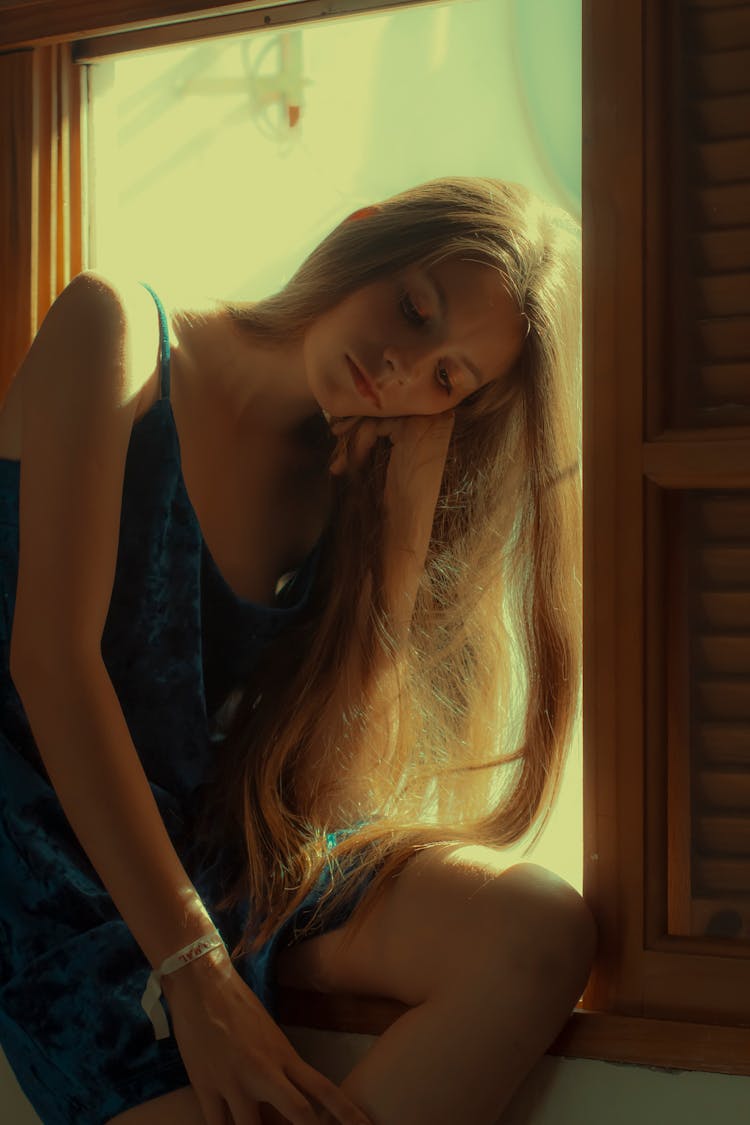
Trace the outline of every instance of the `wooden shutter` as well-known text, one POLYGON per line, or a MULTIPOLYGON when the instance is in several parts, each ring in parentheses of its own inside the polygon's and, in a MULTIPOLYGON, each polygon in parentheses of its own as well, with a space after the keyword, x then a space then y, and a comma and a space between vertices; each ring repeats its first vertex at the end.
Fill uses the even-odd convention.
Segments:
POLYGON ((667 0, 663 3, 590 0, 584 3, 583 206, 584 262, 584 891, 600 922, 600 951, 576 1019, 557 1043, 564 1054, 750 1075, 750 976, 748 847, 748 600, 750 596, 750 399, 748 395, 748 121, 748 1, 667 0))
MULTIPOLYGON (((590 391, 603 456, 588 472, 612 475, 590 484, 589 520, 598 520, 588 591, 589 619, 589 729, 583 728, 590 790, 587 827, 587 874, 604 919, 604 958, 583 998, 585 1006, 631 1017, 644 1063, 652 1045, 663 1060, 669 1035, 673 1065, 750 1074, 750 485, 750 2, 671 0, 641 7, 642 75, 628 88, 633 107, 627 108, 624 43, 600 41, 614 74, 609 83, 621 93, 612 141, 602 149, 594 211, 614 204, 599 230, 611 232, 609 277, 598 261, 592 269, 612 293, 591 294, 594 312, 617 305, 596 336, 585 378, 605 384, 590 391), (712 1051, 717 1035, 722 1040, 721 1060, 712 1051)), ((633 50, 637 27, 615 4, 633 50)))
MULTIPOLYGON (((670 333, 680 364, 671 368, 670 423, 675 428, 694 427, 719 450, 726 477, 707 461, 708 474, 727 488, 702 487, 699 479, 673 491, 666 501, 670 549, 661 559, 669 565, 669 586, 665 606, 667 632, 674 639, 668 652, 667 711, 674 717, 668 746, 668 934, 722 941, 726 955, 750 958, 750 506, 748 444, 750 421, 750 3, 719 4, 695 0, 680 5, 674 68, 677 97, 673 146, 674 164, 682 173, 671 182, 673 254, 669 264, 676 299, 670 333)), ((750 1016, 750 999, 736 997, 736 1017, 750 1016)))
POLYGON ((674 107, 673 160, 666 167, 672 204, 672 250, 670 260, 675 298, 672 308, 671 334, 680 363, 672 368, 670 424, 682 427, 747 426, 750 422, 750 2, 685 0, 677 7, 673 59, 674 107))

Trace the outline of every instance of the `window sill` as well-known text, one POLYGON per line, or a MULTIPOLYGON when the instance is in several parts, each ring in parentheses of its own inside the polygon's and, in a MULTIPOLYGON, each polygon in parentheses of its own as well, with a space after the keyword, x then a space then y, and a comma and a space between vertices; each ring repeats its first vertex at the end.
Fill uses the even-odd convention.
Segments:
MULTIPOLYGON (((731 1027, 609 1014, 576 1008, 563 1029, 547 1050, 546 1054, 649 1066, 750 1076, 750 1027, 731 1027)), ((285 987, 279 987, 279 1023, 289 1026, 374 1036, 379 1036, 409 1008, 405 1004, 388 999, 339 994, 334 995, 285 987)))

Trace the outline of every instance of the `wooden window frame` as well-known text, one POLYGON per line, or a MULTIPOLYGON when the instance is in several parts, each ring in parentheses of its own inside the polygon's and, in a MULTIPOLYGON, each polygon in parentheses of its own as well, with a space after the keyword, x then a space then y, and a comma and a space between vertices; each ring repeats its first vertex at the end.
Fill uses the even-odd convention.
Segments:
MULTIPOLYGON (((663 67, 678 0, 584 0, 583 7, 584 672, 583 737, 584 831, 584 895, 600 922, 600 949, 585 993, 562 1032, 547 1050, 551 1054, 744 1075, 750 1074, 750 952, 704 940, 669 937, 666 924, 666 798, 663 802, 668 719, 660 677, 644 656, 675 643, 655 626, 654 582, 646 564, 659 556, 663 532, 653 500, 656 488, 750 488, 749 427, 728 431, 671 431, 664 425, 669 366, 680 360, 665 355, 675 294, 667 290, 667 202, 664 185, 669 99, 677 96, 663 67), (742 1018, 728 1018, 721 1006, 727 996, 748 996, 742 1018)), ((434 0, 339 0, 335 10, 324 0, 258 0, 254 3, 191 3, 187 0, 83 0, 63 6, 53 0, 0 0, 0 51, 76 40, 76 57, 87 61, 117 51, 245 29, 338 16, 377 7, 386 10, 434 0)), ((379 1035, 404 1012, 404 1006, 388 1000, 280 989, 280 1020, 284 1024, 379 1035)), ((716 6, 715 0, 683 0, 701 8, 716 6)))

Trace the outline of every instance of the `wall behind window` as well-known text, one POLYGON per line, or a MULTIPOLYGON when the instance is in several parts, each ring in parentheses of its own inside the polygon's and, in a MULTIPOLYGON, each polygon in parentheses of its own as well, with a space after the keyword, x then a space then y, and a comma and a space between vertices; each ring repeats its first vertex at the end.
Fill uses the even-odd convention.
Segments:
MULTIPOLYGON (((128 55, 91 66, 94 167, 93 263, 99 270, 123 272, 150 282, 169 304, 211 296, 254 300, 280 289, 314 247, 352 210, 425 181, 448 175, 478 175, 520 181, 581 219, 581 0, 467 0, 322 22, 300 28, 267 31, 128 55)), ((582 888, 581 756, 579 728, 559 804, 545 834, 530 857, 582 888)))

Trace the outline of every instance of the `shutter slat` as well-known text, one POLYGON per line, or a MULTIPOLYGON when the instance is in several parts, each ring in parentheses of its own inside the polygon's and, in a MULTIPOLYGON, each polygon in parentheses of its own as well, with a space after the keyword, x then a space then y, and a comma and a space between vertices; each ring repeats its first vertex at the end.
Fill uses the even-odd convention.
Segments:
POLYGON ((720 273, 740 269, 750 268, 750 229, 739 228, 731 230, 699 232, 691 242, 691 249, 699 271, 720 273))
POLYGON ((735 7, 724 6, 714 10, 692 11, 688 20, 688 36, 690 42, 700 44, 700 51, 725 51, 739 48, 750 47, 750 11, 746 4, 739 4, 735 7))
POLYGON ((684 0, 684 7, 689 11, 695 9, 699 10, 737 7, 741 7, 747 4, 748 0, 684 0))
POLYGON ((750 361, 750 317, 728 317, 721 319, 708 319, 697 321, 698 340, 703 354, 700 358, 750 361))
POLYGON ((711 892, 719 896, 745 893, 750 900, 750 861, 740 858, 733 860, 698 858, 695 864, 694 874, 699 887, 704 888, 711 888, 711 892))
POLYGON ((716 765, 727 766, 740 764, 750 766, 750 723, 733 723, 727 722, 715 723, 700 721, 695 724, 694 739, 694 747, 697 757, 712 766, 716 765))
POLYGON ((697 682, 695 686, 695 704, 699 710, 701 717, 710 720, 715 719, 750 720, 750 680, 745 679, 736 681, 723 681, 697 682))
MULTIPOLYGON (((731 410, 737 407, 744 409, 750 408, 750 362, 743 364, 711 364, 699 368, 699 380, 702 397, 701 404, 707 409, 715 409, 722 407, 731 410)), ((727 415, 736 419, 736 413, 727 415)))
POLYGON ((744 677, 750 685, 750 635, 731 636, 699 634, 693 644, 693 656, 699 673, 703 679, 715 679, 725 676, 744 677))
POLYGON ((720 855, 740 856, 750 858, 750 818, 726 816, 701 816, 696 819, 695 830, 695 841, 704 852, 720 855))
MULTIPOLYGON (((711 142, 699 145, 696 150, 695 171, 702 183, 726 183, 744 179, 750 179, 750 139, 743 139, 737 140, 711 142)), ((750 51, 747 58, 748 69, 750 67, 750 51)))
POLYGON ((716 140, 747 136, 750 119, 750 94, 740 94, 724 97, 700 99, 694 104, 694 114, 695 124, 700 133, 700 141, 716 140))
POLYGON ((726 593, 701 591, 696 598, 694 623, 700 627, 718 631, 725 630, 750 630, 750 591, 737 591, 726 593))
MULTIPOLYGON (((714 587, 724 585, 744 585, 750 582, 750 547, 736 546, 727 547, 717 546, 707 546, 698 550, 696 575, 701 582, 714 587)), ((747 647, 736 651, 747 652, 747 669, 750 674, 750 638, 740 643, 736 638, 704 638, 709 642, 725 642, 733 649, 741 644, 747 647)))
POLYGON ((700 88, 704 95, 715 96, 746 92, 750 90, 750 50, 735 50, 713 55, 700 55, 688 60, 688 73, 691 84, 700 88))
POLYGON ((741 892, 735 894, 730 891, 721 896, 705 898, 698 894, 691 903, 691 921, 693 934, 732 939, 732 944, 727 947, 727 954, 747 943, 750 936, 750 896, 741 892))
MULTIPOLYGON (((695 199, 698 221, 703 228, 745 226, 750 225, 750 191, 747 184, 741 183, 708 188, 696 192, 695 199)), ((748 98, 748 112, 750 116, 750 98, 748 98)))
MULTIPOLYGON (((723 809, 735 815, 750 815, 750 771, 728 770, 698 770, 695 775, 695 796, 699 799, 704 813, 715 813, 723 809)), ((750 882, 747 889, 750 893, 750 882)))
POLYGON ((715 544, 718 540, 725 544, 737 544, 744 548, 750 540, 750 496, 745 491, 720 495, 713 493, 706 497, 699 494, 694 499, 691 516, 695 523, 696 532, 703 542, 715 544))
MULTIPOLYGON (((722 275, 698 278, 697 285, 700 302, 700 314, 705 318, 732 315, 750 314, 750 272, 738 274, 722 275)), ((748 193, 748 209, 750 212, 750 193, 748 193)))

